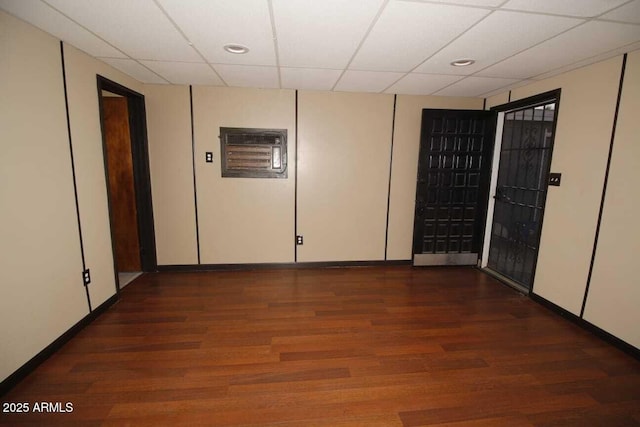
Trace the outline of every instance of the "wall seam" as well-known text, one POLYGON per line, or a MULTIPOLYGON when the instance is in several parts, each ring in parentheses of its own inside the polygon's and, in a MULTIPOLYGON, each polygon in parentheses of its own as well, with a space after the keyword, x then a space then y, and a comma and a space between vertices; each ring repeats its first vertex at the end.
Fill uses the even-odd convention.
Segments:
POLYGON ((197 189, 196 170, 195 147, 194 120, 193 97, 192 85, 189 85, 190 116, 191 132, 192 163, 193 179, 194 196, 195 218, 196 237, 197 253, 197 260, 198 264, 201 264, 200 244, 199 231, 198 212, 197 189))
POLYGON ((397 94, 394 94, 393 103, 392 125, 391 132, 391 145, 390 150, 389 173, 388 186, 387 203, 386 220, 385 235, 384 258, 386 262, 388 254, 388 235, 389 227, 390 205, 391 183, 392 176, 393 156, 394 142, 395 126, 396 112, 397 94))
POLYGON ((298 133, 298 91, 296 88, 295 93, 295 140, 294 163, 294 240, 294 262, 297 263, 297 258, 298 246, 297 242, 298 228, 298 214, 297 210, 298 206, 298 148, 299 144, 298 133))
POLYGON ((627 58, 627 52, 623 56, 620 75, 618 91, 609 147, 608 155, 602 192, 598 216, 590 264, 586 284, 582 305, 579 318, 583 318, 588 296, 597 250, 598 242, 605 202, 613 150, 619 111, 620 104, 623 88, 627 58))
MULTIPOLYGON (((83 237, 79 204, 77 184, 72 138, 69 109, 68 95, 66 75, 66 68, 64 50, 64 45, 63 41, 60 41, 60 47, 61 63, 63 83, 65 107, 69 147, 74 195, 76 214, 81 255, 83 272, 87 269, 84 250, 83 237)), ((84 274, 83 276, 83 285, 85 289, 89 311, 91 314, 92 310, 90 295, 88 288, 88 285, 84 283, 84 274)))

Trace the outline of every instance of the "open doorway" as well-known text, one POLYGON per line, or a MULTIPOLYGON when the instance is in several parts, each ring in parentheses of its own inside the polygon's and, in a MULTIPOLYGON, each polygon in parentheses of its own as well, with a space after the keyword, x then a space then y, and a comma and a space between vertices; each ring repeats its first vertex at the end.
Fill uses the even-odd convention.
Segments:
POLYGON ((116 283, 118 291, 144 272, 155 271, 156 267, 155 238, 154 238, 146 132, 144 96, 98 75, 98 91, 105 166, 109 205, 109 210, 116 283))

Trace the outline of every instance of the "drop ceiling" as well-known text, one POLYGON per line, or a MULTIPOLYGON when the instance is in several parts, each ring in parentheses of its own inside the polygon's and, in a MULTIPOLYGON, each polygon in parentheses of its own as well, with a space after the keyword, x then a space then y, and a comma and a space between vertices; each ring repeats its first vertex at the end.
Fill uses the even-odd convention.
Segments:
POLYGON ((407 94, 485 97, 501 91, 640 48, 640 0, 454 0, 440 1, 418 0, 0 0, 0 8, 105 62, 144 83, 205 85, 347 91, 407 94), (225 44, 240 44, 250 48, 247 54, 237 56, 222 49, 225 44), (450 62, 465 58, 476 60, 469 67, 453 67, 450 62))

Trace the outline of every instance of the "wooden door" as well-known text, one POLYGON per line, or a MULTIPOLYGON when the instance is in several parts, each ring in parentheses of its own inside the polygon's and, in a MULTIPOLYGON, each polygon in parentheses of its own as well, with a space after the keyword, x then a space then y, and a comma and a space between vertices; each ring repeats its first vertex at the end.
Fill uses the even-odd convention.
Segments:
POLYGON ((413 256, 414 265, 476 265, 481 244, 482 228, 485 222, 496 114, 488 111, 464 110, 446 110, 424 109, 422 117, 421 145, 419 157, 413 256))
POLYGON ((127 98, 123 97, 103 97, 103 120, 107 157, 110 196, 111 216, 111 223, 113 228, 114 244, 118 272, 135 271, 141 271, 140 251, 135 190, 127 98))

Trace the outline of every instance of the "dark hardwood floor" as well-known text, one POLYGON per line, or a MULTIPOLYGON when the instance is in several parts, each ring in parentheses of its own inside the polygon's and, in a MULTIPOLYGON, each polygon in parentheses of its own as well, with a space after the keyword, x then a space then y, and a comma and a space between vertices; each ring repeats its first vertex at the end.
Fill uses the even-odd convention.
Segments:
POLYGON ((65 425, 358 426, 640 426, 640 362, 552 312, 472 268, 365 267, 359 268, 193 273, 161 273, 144 275, 122 290, 120 301, 87 327, 4 397, 1 402, 72 402, 73 413, 0 414, 0 424, 65 425))

